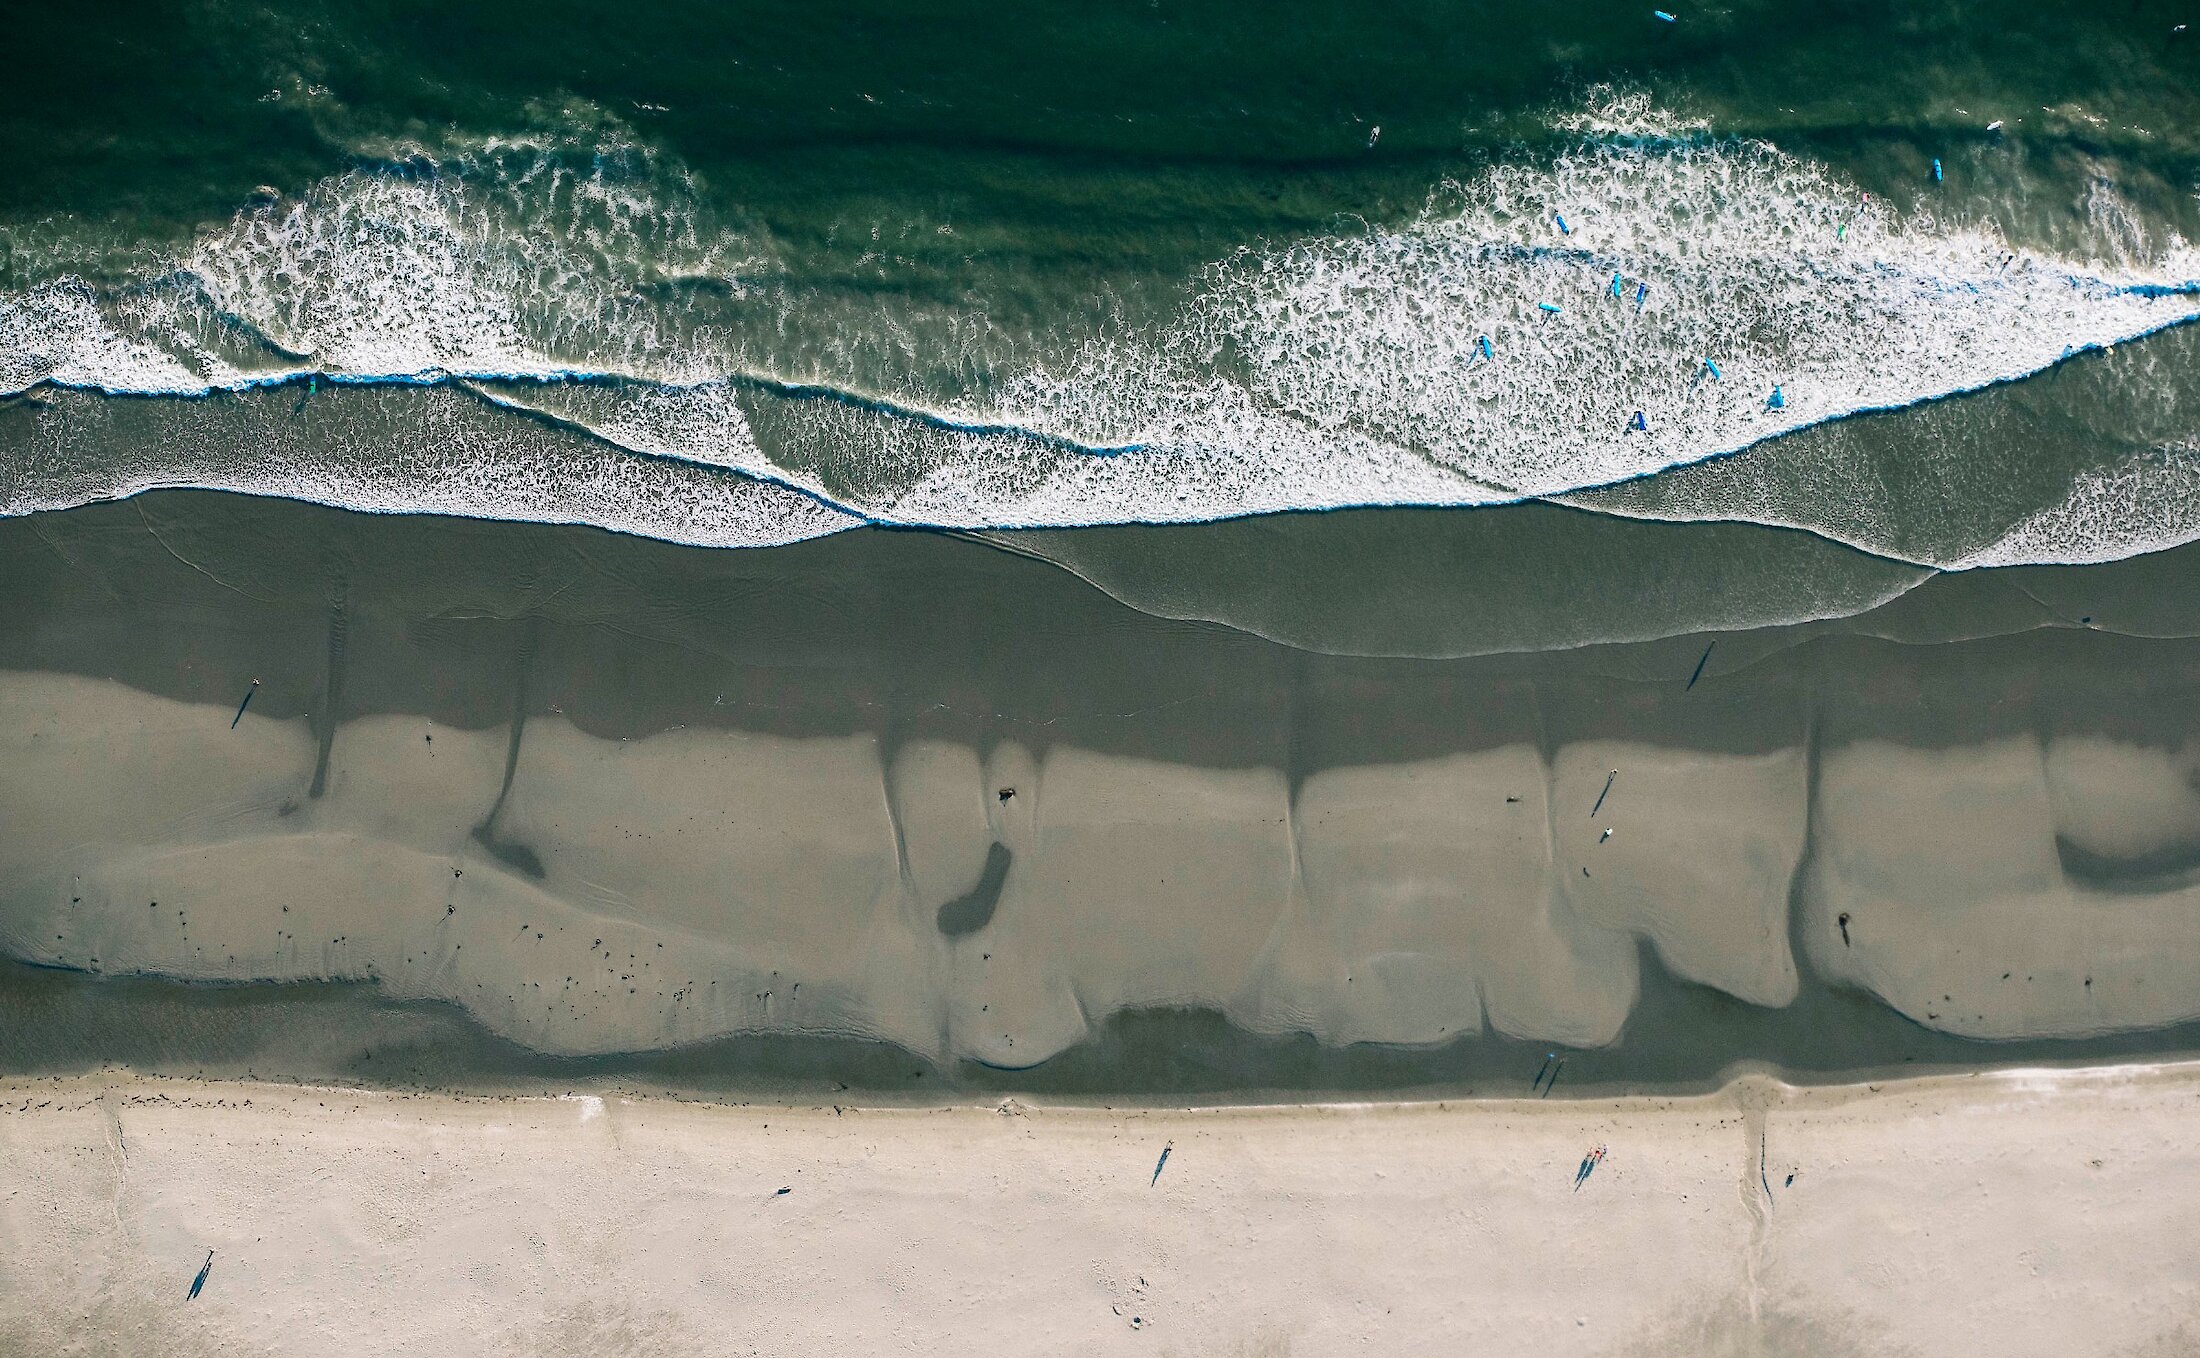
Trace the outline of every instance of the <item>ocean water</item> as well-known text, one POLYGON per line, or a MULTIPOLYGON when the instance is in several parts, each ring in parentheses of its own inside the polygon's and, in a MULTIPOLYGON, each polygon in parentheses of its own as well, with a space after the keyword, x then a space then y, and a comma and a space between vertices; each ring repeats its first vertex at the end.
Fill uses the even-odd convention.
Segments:
POLYGON ((959 530, 1062 564, 1143 609, 1234 624, 1314 649, 1435 656, 1575 645, 1856 615, 1949 570, 2115 562, 2200 539, 2200 52, 2177 4, 1735 5, 1658 17, 1649 6, 1413 3, 923 5, 868 2, 801 6, 286 4, 49 8, 17 17, 0 108, 0 514, 30 514, 171 485, 221 488, 371 510, 570 522, 712 547, 769 547, 868 524, 959 530), (1246 586, 1288 575, 1289 600, 1246 586), (1465 616, 1451 599, 1504 597, 1465 616))

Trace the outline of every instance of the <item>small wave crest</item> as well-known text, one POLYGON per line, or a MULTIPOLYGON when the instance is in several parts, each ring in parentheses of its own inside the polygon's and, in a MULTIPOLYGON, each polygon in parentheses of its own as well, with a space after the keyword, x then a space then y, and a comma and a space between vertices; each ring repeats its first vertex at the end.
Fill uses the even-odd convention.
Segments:
POLYGON ((607 142, 576 158, 570 148, 494 141, 444 162, 420 153, 335 176, 292 200, 266 196, 198 236, 184 255, 105 288, 65 275, 0 298, 0 390, 19 391, 36 381, 127 394, 204 394, 307 375, 393 381, 444 375, 554 378, 577 373, 621 373, 673 385, 720 376, 707 308, 687 304, 670 282, 710 279, 714 301, 739 292, 744 276, 766 266, 743 236, 718 220, 683 171, 632 145, 607 142))
POLYGON ((1957 563, 1963 568, 2037 564, 2097 564, 2166 550, 2194 540, 2200 517, 2200 442, 2188 441, 2149 450, 2110 468, 2085 471, 2074 478, 2064 498, 2027 516, 1995 542, 1957 563))

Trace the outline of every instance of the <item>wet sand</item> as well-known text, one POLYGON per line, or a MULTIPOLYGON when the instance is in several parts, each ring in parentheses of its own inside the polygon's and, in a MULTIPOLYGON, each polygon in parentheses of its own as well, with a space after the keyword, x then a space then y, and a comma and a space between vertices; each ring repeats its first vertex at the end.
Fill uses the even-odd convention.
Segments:
MULTIPOLYGON (((2191 1048, 2182 1026, 2200 1017, 2200 804, 2190 766, 2200 642, 2059 625, 1922 645, 1878 638, 1878 619, 1725 636, 1690 686, 1709 637, 1445 661, 1312 654, 1214 625, 1143 615, 1051 565, 936 535, 868 531, 766 552, 703 552, 579 529, 365 516, 209 493, 177 493, 0 523, 11 593, 0 613, 0 947, 16 960, 84 975, 204 982, 364 983, 384 1001, 453 1007, 496 1042, 554 1060, 609 1062, 757 1037, 829 1044, 828 1081, 854 1043, 979 1086, 1002 1071, 1125 1098, 1169 1086, 1111 1058, 1140 1016, 1214 1015, 1222 1066, 1202 1087, 1228 1095, 1294 1084, 1268 1056, 1298 1042, 1383 1073, 1371 1087, 1469 1086, 1560 1047, 1602 1088, 1704 1083, 1737 1061, 1828 1073, 2191 1048)), ((1892 607, 1929 617, 1931 584, 1892 607)), ((292 1061, 293 1077, 369 1076, 292 1061)))
POLYGON ((483 1099, 105 1075, 0 1085, 0 1224, 0 1352, 74 1352, 52 1336, 95 1334, 108 1354, 354 1353, 363 1335, 387 1353, 636 1354, 838 1352, 971 1346, 1023 1353, 1291 1354, 1449 1345, 1477 1353, 1675 1355, 2095 1354, 2158 1358, 2191 1350, 2200 1239, 2174 1186, 2200 1172, 2186 1124, 2200 1080, 2191 1066, 1993 1075, 1800 1090, 1758 1076, 1698 1098, 1118 1111, 1006 1104, 928 1109, 696 1105, 651 1098, 483 1099), (197 1300, 185 1294, 210 1249, 215 1263, 197 1300), (1607 1153, 1576 1189, 1581 1160, 1599 1146, 1607 1153))

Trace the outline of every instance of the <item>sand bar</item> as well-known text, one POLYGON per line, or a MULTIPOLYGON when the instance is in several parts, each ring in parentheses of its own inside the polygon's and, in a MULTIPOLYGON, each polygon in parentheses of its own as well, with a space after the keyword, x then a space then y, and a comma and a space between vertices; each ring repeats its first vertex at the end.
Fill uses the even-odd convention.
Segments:
MULTIPOLYGON (((382 518, 197 492, 1 522, 0 819, 0 954, 81 977, 362 986, 395 1003, 446 1006, 488 1039, 554 1060, 609 1060, 758 1037, 869 1043, 940 1071, 1023 1072, 1085 1060, 1078 1085, 1105 1100, 1161 1089, 1110 1042, 1141 1015, 1207 1015, 1246 1052, 1318 1048, 1332 1069, 1474 1049, 1478 1065, 1359 1080, 1299 1079, 1211 1044, 1212 1090, 1510 1091, 1551 1045, 1577 1053, 1567 1079, 1603 1089, 1700 1088, 1740 1061, 1847 1076, 1899 1067, 2192 1052, 2200 1004, 2192 905, 2200 896, 2200 641, 2061 626, 1928 645, 1802 628, 1544 653, 1436 660, 1318 655, 1230 629, 1141 613, 1054 566, 933 534, 854 533, 763 553, 704 552, 573 528, 382 518)), ((36 1037, 4 1068, 27 1074, 144 1061, 117 1046, 47 1065, 36 1037)), ((192 1071, 355 1079, 365 1070, 245 1060, 192 1071)))

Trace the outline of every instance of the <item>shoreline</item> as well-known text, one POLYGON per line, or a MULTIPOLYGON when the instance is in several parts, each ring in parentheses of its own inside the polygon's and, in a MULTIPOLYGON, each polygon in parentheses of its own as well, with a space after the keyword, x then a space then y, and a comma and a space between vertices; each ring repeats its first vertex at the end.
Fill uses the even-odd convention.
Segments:
MULTIPOLYGON (((158 1079, 215 1079, 393 1093, 495 1098, 641 1094, 709 1104, 856 1098, 894 1107, 937 1108, 990 1097, 1089 1109, 1425 1104, 1523 1099, 1554 1044, 1490 1033, 1435 1048, 1373 1044, 1326 1046, 1303 1034, 1271 1035, 1237 1027, 1220 1011, 1123 1011, 1098 1024, 1088 1040, 1032 1068, 997 1068, 966 1060, 941 1062, 882 1041, 791 1032, 742 1032, 681 1045, 576 1056, 536 1051, 495 1035, 452 1002, 390 997, 371 981, 212 979, 100 973, 0 959, 0 1079, 76 1079, 110 1071, 158 1079), (284 1041, 285 1031, 303 1027, 311 1037, 284 1041)), ((1694 988, 1661 972, 1645 950, 1645 1005, 1614 1047, 1561 1050, 1567 1061, 1549 1102, 1705 1097, 1740 1079, 1766 1079, 1807 1091, 1878 1082, 2173 1066, 2200 1057, 2200 1022, 2081 1038, 1967 1041, 1911 1024, 1860 994, 1836 1019, 1760 1011, 1760 1033, 1728 1031, 1731 1049, 1712 1050, 1685 1005, 1694 988), (1860 1048, 1882 1043, 1878 1059, 1783 1061, 1766 1044, 1818 1021, 1842 1022, 1860 1048), (1663 1041, 1637 1038, 1671 1027, 1663 1041)))

